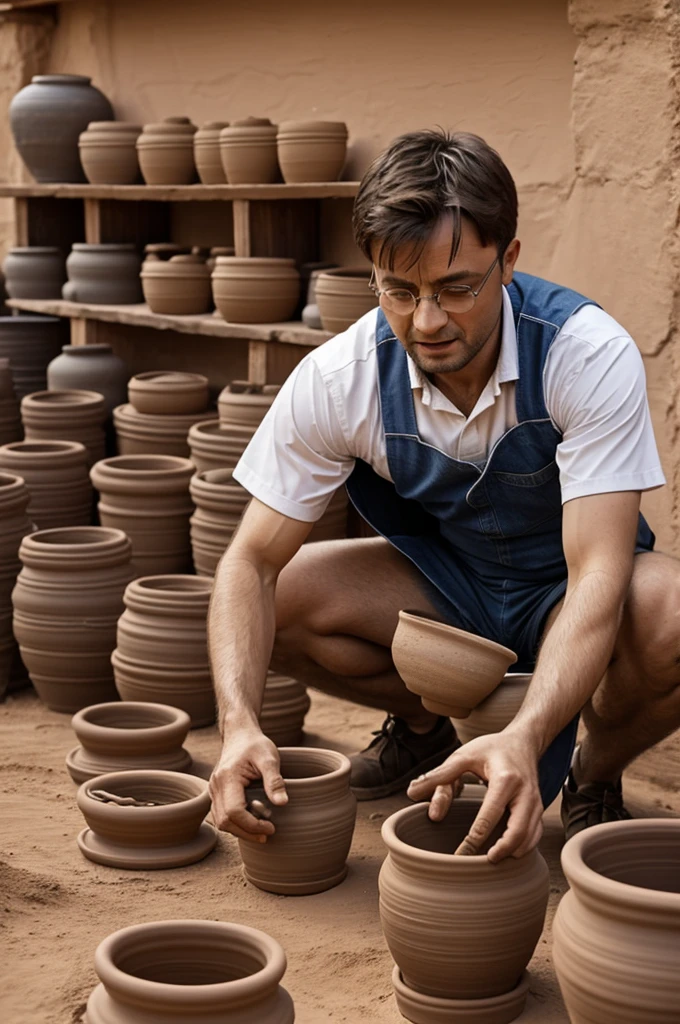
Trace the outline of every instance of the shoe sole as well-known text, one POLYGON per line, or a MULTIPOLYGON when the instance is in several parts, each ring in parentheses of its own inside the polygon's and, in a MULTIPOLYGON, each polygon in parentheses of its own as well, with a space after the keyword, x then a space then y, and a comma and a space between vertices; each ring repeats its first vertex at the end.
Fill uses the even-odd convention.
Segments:
POLYGON ((400 778, 379 786, 365 788, 349 786, 358 801, 365 801, 384 798, 406 789, 408 784, 425 772, 440 765, 450 755, 460 748, 462 744, 458 742, 430 757, 424 760, 417 766, 400 778))

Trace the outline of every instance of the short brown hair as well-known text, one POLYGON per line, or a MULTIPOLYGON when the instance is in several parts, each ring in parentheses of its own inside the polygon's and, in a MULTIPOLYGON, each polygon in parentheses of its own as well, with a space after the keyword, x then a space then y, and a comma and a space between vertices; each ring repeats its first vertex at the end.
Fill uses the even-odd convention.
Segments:
POLYGON ((455 257, 460 244, 461 217, 466 216, 475 224, 483 246, 494 242, 501 257, 516 232, 518 202, 516 189, 512 176, 498 153, 477 135, 464 132, 451 133, 440 129, 409 132, 397 138, 371 165, 363 178, 354 204, 353 225, 356 243, 369 260, 373 259, 373 245, 379 244, 378 261, 386 256, 388 265, 392 270, 396 248, 406 243, 413 243, 413 263, 417 260, 423 244, 439 218, 449 210, 453 216, 451 259, 455 257))

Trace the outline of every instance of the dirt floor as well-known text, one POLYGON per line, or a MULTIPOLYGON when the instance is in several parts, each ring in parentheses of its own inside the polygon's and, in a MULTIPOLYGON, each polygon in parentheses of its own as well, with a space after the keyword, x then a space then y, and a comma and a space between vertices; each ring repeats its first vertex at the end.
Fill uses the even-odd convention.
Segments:
MULTIPOLYGON (((30 690, 10 696, 0 708, 0 774, 2 837, 0 841, 0 1018, 4 1024, 78 1024, 88 996, 96 981, 92 956, 99 941, 118 928, 137 922, 176 918, 203 918, 240 922, 263 929, 280 941, 288 955, 288 969, 283 982, 295 1001, 298 1024, 395 1024, 402 1019, 396 1008, 390 983, 391 959, 382 936, 378 914, 377 875, 385 854, 379 826, 387 815, 407 802, 405 797, 360 804, 347 880, 328 893, 307 897, 281 897, 261 892, 242 879, 237 841, 223 834, 216 850, 205 861, 187 868, 154 872, 128 872, 98 866, 82 858, 74 839, 84 824, 75 802, 75 788, 64 766, 64 756, 75 744, 68 717, 48 711, 30 690)), ((551 869, 551 901, 547 924, 531 965, 531 994, 520 1024, 562 1024, 568 1022, 550 960, 550 924, 556 904, 566 887, 559 865, 561 838, 557 804, 548 810, 542 849, 551 869)), ((680 733, 642 758, 627 775, 626 792, 630 809, 638 816, 680 815, 680 733)), ((364 745, 370 731, 379 726, 382 715, 316 694, 307 720, 308 744, 350 751, 364 745)), ((191 732, 187 745, 204 775, 218 752, 218 734, 211 728, 191 732)))

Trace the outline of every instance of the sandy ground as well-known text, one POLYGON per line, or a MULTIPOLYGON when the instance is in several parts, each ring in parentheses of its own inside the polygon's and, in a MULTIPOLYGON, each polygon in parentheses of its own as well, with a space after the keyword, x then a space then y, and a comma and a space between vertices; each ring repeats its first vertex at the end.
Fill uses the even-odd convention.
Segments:
MULTIPOLYGON (((75 803, 75 787, 64 768, 64 756, 75 744, 68 717, 48 711, 30 690, 9 697, 0 708, 0 774, 2 837, 0 841, 0 1018, 4 1024, 78 1024, 88 995, 97 981, 92 956, 99 941, 118 928, 137 922, 176 918, 204 918, 240 922, 263 929, 280 941, 289 956, 284 983, 295 1001, 298 1024, 395 1024, 400 1020, 390 985, 391 960, 382 936, 378 914, 377 875, 385 854, 379 832, 384 817, 407 802, 404 797, 360 804, 347 880, 330 892, 308 897, 281 897, 261 892, 242 879, 237 843, 223 834, 216 850, 205 861, 187 868, 154 872, 127 872, 96 865, 82 858, 74 839, 84 824, 75 803)), ((567 1024, 550 957, 550 922, 565 883, 558 864, 561 841, 557 804, 548 810, 542 849, 551 869, 551 901, 546 927, 531 964, 531 994, 520 1024, 567 1024)), ((630 808, 638 816, 680 815, 680 733, 643 757, 627 775, 626 791, 630 808)), ((307 720, 308 744, 350 751, 364 745, 370 730, 379 726, 382 715, 316 694, 307 720)), ((205 771, 218 753, 218 736, 213 728, 191 732, 187 746, 205 771)))

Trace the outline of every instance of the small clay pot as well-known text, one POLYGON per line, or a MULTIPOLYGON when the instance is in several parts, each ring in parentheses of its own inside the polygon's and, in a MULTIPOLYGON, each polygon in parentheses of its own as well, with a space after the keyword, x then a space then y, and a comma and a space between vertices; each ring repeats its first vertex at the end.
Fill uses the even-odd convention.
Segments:
MULTIPOLYGON (((190 532, 193 561, 197 574, 204 576, 213 576, 220 560, 228 546, 251 496, 241 485, 232 479, 232 470, 214 469, 194 474, 190 482, 190 493, 196 509, 190 520, 190 532)), ((295 745, 296 740, 286 745, 295 745)))
POLYGON ((74 243, 72 250, 66 261, 68 280, 62 290, 63 298, 68 301, 84 303, 112 305, 141 303, 143 299, 140 278, 141 261, 134 244, 98 244, 74 243))
POLYGON ((10 298, 39 299, 61 298, 63 285, 66 280, 65 256, 60 248, 48 246, 11 247, 6 255, 3 265, 6 292, 10 298))
POLYGON ((401 610, 392 643, 392 654, 395 666, 407 688, 421 696, 423 706, 434 713, 460 719, 466 718, 502 681, 507 670, 517 659, 515 653, 495 642, 448 625, 425 615, 401 610))
POLYGON ((186 117, 169 117, 160 122, 145 125, 136 143, 140 167, 145 183, 151 185, 183 185, 192 184, 196 179, 196 168, 194 160, 193 139, 198 128, 186 117))
POLYGON ((105 456, 105 438, 104 425, 106 418, 105 398, 97 392, 81 390, 46 390, 24 397, 20 406, 26 441, 54 440, 67 440, 80 442, 86 449, 88 467, 105 456))
POLYGON ((281 385, 258 385, 243 381, 234 381, 223 389, 218 398, 218 411, 220 423, 224 426, 232 426, 257 427, 267 413, 280 389, 281 385))
POLYGON ((241 456, 255 432, 255 428, 232 426, 222 426, 219 420, 210 420, 194 424, 190 429, 188 436, 191 460, 199 474, 214 469, 234 469, 241 456))
POLYGON ((316 283, 321 270, 313 270, 310 275, 308 282, 306 297, 306 303, 301 313, 302 322, 308 327, 319 330, 323 329, 320 313, 316 298, 316 283))
POLYGON ((215 246, 210 249, 209 257, 206 260, 206 264, 211 274, 215 269, 217 257, 222 256, 235 256, 235 250, 233 246, 215 246))
POLYGON ((228 183, 235 184, 271 183, 279 180, 279 170, 276 145, 277 127, 269 119, 249 117, 245 119, 234 121, 220 132, 219 141, 221 161, 228 183))
POLYGON ((201 183, 205 185, 225 184, 227 180, 222 163, 220 153, 220 134, 222 130, 228 127, 228 122, 212 121, 201 126, 195 134, 193 139, 195 163, 201 183))
POLYGON ((113 353, 110 345, 102 343, 83 345, 66 345, 62 347, 61 352, 47 367, 47 385, 50 390, 73 389, 95 391, 103 396, 108 417, 115 407, 125 401, 127 393, 127 382, 130 375, 125 363, 113 353))
POLYGON ((311 703, 305 686, 295 679, 268 671, 262 705, 259 718, 259 723, 262 730, 278 747, 291 747, 300 745, 303 738, 304 720, 311 703))
MULTIPOLYGON (((271 819, 277 831, 263 844, 243 840, 239 842, 245 877, 258 888, 283 895, 306 895, 325 891, 342 882, 347 873, 346 860, 350 849, 356 817, 356 799, 349 788, 350 760, 338 752, 313 748, 285 747, 280 749, 281 769, 289 799, 285 807, 271 807, 271 819)), ((247 789, 248 798, 266 802, 267 798, 261 786, 253 785, 247 789)))
POLYGON ((176 371, 151 371, 136 375, 130 379, 128 386, 129 401, 138 412, 146 414, 161 415, 189 415, 206 411, 209 403, 209 379, 203 375, 176 371))
POLYGON ((66 766, 73 780, 79 784, 101 774, 134 769, 176 771, 185 772, 192 764, 192 758, 182 745, 186 738, 191 724, 188 714, 182 710, 168 705, 144 702, 125 702, 117 701, 88 706, 75 714, 71 724, 81 745, 70 752, 66 759, 66 766))
POLYGON ((167 414, 157 415, 139 412, 130 404, 125 404, 116 408, 113 415, 118 451, 121 455, 138 455, 153 454, 188 458, 190 453, 187 433, 193 424, 214 419, 214 410, 200 413, 182 414, 167 414))
POLYGON ((291 318, 298 303, 300 292, 300 277, 293 259, 248 257, 217 257, 215 269, 212 275, 212 286, 215 305, 226 321, 240 323, 257 323, 287 321, 291 318))
POLYGON ((51 440, 47 441, 23 441, 11 443, 0 447, 0 469, 20 476, 25 480, 30 496, 28 512, 30 519, 40 530, 60 527, 89 525, 92 514, 92 490, 88 475, 87 451, 82 444, 72 441, 51 440))
POLYGON ((347 537, 347 520, 349 503, 346 490, 344 486, 334 492, 324 513, 315 523, 307 538, 306 543, 311 543, 328 540, 343 539, 347 537))
POLYGON ((174 315, 195 315, 208 312, 212 306, 212 296, 210 272, 205 263, 198 255, 172 255, 169 260, 163 260, 149 256, 144 261, 141 272, 141 279, 144 298, 153 313, 174 315))
POLYGON ((489 696, 473 709, 468 717, 462 720, 454 719, 454 726, 461 742, 466 743, 477 737, 502 731, 514 718, 521 706, 532 678, 531 674, 515 673, 506 673, 501 683, 489 696))
POLYGON ((284 121, 279 126, 277 136, 277 152, 279 165, 285 182, 292 183, 334 181, 338 179, 345 163, 348 133, 346 125, 342 122, 310 121, 284 121))
POLYGON ((93 861, 108 866, 138 870, 159 869, 184 866, 202 859, 215 848, 217 840, 216 830, 204 820, 210 809, 208 782, 195 776, 171 771, 147 770, 131 770, 100 775, 81 783, 77 795, 77 804, 88 825, 78 836, 78 845, 84 856, 93 861), (125 799, 131 797, 138 803, 129 805, 97 797, 97 793, 125 799))
POLYGON ((141 176, 136 147, 137 140, 142 131, 142 127, 133 123, 116 121, 99 121, 90 123, 85 131, 79 136, 78 147, 81 165, 89 184, 107 184, 132 185, 140 181, 141 176))
POLYGON ((375 295, 368 287, 371 274, 370 268, 351 268, 342 267, 320 272, 316 278, 315 289, 316 299, 323 329, 336 334, 346 330, 364 315, 376 307, 378 303, 375 295))
POLYGON ((16 397, 20 401, 24 395, 47 388, 46 369, 49 362, 58 356, 67 337, 67 323, 57 318, 36 315, 21 314, 8 316, 0 316, 0 358, 8 358, 16 397))
POLYGON ((218 1024, 293 1024, 295 1015, 292 1000, 280 983, 286 969, 285 953, 278 943, 263 932, 246 926, 218 921, 179 920, 139 924, 117 931, 100 943, 95 954, 95 968, 102 983, 90 995, 87 1005, 87 1024, 169 1024, 218 1024))

